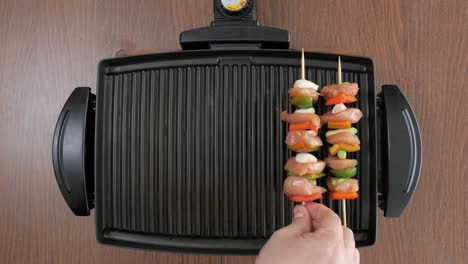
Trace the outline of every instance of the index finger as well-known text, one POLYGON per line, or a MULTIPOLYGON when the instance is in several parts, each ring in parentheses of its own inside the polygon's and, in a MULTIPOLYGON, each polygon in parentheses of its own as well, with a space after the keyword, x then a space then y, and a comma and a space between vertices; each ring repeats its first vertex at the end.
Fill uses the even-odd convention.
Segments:
POLYGON ((311 216, 312 220, 312 226, 314 231, 323 229, 327 229, 342 234, 341 220, 336 213, 327 207, 321 204, 317 203, 308 203, 305 205, 308 210, 311 216))

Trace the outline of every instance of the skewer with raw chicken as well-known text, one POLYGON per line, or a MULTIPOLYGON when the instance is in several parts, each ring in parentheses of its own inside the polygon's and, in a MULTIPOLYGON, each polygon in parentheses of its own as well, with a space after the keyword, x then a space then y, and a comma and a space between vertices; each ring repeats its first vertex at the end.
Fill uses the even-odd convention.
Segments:
POLYGON ((321 122, 326 125, 330 129, 335 129, 326 132, 326 140, 331 146, 328 150, 331 156, 327 157, 325 161, 329 171, 333 176, 327 179, 327 186, 330 192, 330 198, 333 200, 342 200, 343 223, 346 227, 346 200, 356 199, 358 196, 359 185, 357 179, 352 179, 357 173, 357 165, 358 163, 356 159, 347 159, 347 152, 355 152, 360 150, 360 140, 356 135, 358 130, 351 125, 356 123, 362 118, 363 114, 359 109, 346 107, 344 103, 352 103, 357 100, 355 96, 359 89, 357 83, 341 83, 341 60, 339 56, 338 69, 338 84, 329 85, 322 89, 321 94, 326 100, 326 106, 334 105, 332 111, 328 112, 321 116, 321 122))
POLYGON ((284 182, 283 190, 290 200, 303 203, 323 198, 322 195, 326 189, 317 185, 316 179, 326 176, 323 172, 325 166, 325 162, 319 160, 308 152, 318 151, 323 144, 322 141, 318 135, 318 131, 321 126, 320 116, 316 115, 313 106, 317 101, 319 96, 318 89, 318 85, 305 79, 305 68, 304 51, 302 48, 301 72, 302 78, 294 83, 294 87, 287 91, 291 97, 291 103, 298 108, 294 113, 290 114, 284 111, 281 115, 281 119, 289 124, 289 131, 285 141, 290 150, 299 153, 294 157, 290 158, 287 162, 284 168, 288 172, 288 176, 284 182))

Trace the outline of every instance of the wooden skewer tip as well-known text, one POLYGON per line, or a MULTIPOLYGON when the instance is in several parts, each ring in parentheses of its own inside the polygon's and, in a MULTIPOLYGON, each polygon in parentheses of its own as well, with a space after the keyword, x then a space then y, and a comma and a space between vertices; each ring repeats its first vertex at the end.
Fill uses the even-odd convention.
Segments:
POLYGON ((338 84, 341 84, 342 82, 342 74, 341 59, 339 55, 338 58, 338 84))
POLYGON ((302 47, 301 63, 301 76, 302 80, 305 80, 305 61, 304 50, 302 47))
POLYGON ((347 227, 347 219, 346 204, 346 200, 342 200, 342 210, 343 226, 346 227, 347 227))

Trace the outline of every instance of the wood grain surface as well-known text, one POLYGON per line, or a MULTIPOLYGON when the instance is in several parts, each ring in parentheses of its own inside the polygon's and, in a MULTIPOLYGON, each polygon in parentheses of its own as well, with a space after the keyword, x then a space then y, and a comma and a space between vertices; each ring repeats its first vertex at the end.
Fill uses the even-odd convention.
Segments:
MULTIPOLYGON (((255 257, 184 255, 107 247, 97 244, 95 237, 95 222, 93 217, 82 218, 73 216, 67 207, 56 185, 51 163, 51 140, 56 119, 67 97, 76 86, 95 86, 97 61, 123 49, 179 49, 178 36, 180 31, 209 25, 212 18, 212 0, 143 0, 139 1, 121 0, 1 0, 0 8, 0 263, 244 263, 254 263, 255 257)), ((373 57, 376 67, 376 87, 389 83, 399 84, 411 102, 418 117, 422 132, 424 151, 422 176, 416 195, 401 218, 385 219, 381 213, 378 220, 378 240, 376 246, 361 249, 361 263, 467 263, 468 211, 467 195, 468 131, 468 2, 464 0, 326 0, 258 0, 258 18, 262 25, 284 28, 290 31, 292 48, 304 47, 310 50, 337 50, 373 57)))

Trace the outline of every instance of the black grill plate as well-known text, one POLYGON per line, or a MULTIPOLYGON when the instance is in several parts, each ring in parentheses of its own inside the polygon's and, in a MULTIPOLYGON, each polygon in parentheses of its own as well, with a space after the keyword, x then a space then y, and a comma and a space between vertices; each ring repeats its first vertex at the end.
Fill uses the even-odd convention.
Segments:
MULTIPOLYGON (((288 127, 280 121, 280 112, 290 108, 287 91, 300 75, 300 52, 288 50, 207 50, 159 54, 103 60, 99 67, 97 95, 96 146, 96 213, 98 240, 106 244, 183 252, 234 254, 256 254, 272 233, 291 221, 293 204, 282 194, 282 185, 285 175, 283 165, 291 154, 284 142, 288 127)), ((362 149, 357 156, 359 161, 360 199, 348 202, 348 225, 355 233, 358 246, 370 245, 375 241, 377 179, 375 141, 375 100, 372 62, 369 58, 342 56, 344 81, 359 82, 360 89, 358 105, 365 115, 358 126, 362 149)), ((336 82, 337 56, 332 54, 306 53, 307 78, 322 86, 336 82)), ((325 198, 322 202, 340 213, 340 205, 325 198)), ((321 100, 316 110, 321 114, 328 110, 321 100)), ((326 156, 326 147, 318 156, 322 159, 326 156)), ((319 183, 325 187, 324 180, 319 183)))

